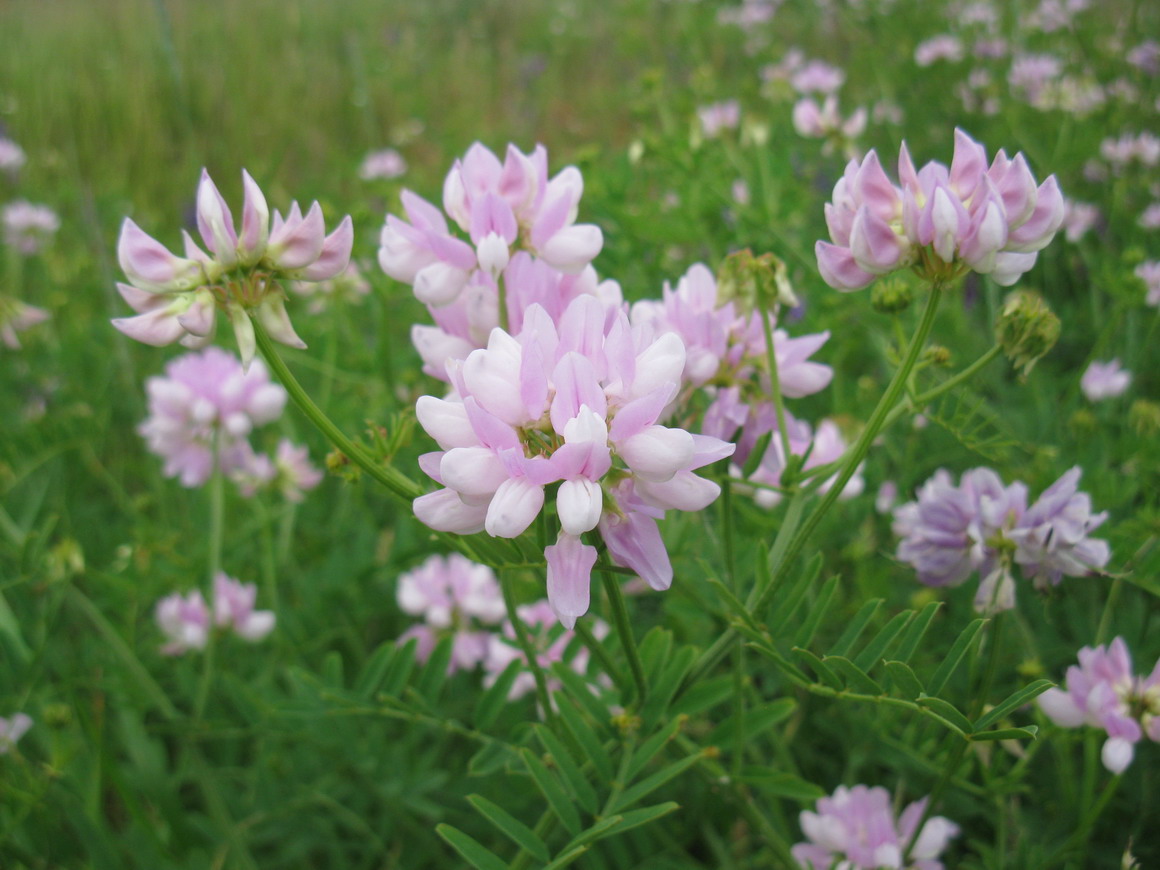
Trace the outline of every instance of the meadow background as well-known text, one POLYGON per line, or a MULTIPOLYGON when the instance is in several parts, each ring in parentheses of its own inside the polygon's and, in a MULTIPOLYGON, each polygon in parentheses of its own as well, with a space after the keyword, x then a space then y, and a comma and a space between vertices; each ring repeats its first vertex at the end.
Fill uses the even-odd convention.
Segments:
MULTIPOLYGON (((909 0, 781 4, 768 22, 734 23, 747 6, 703 2, 206 0, 9 0, 0 7, 0 130, 29 156, 18 176, 0 177, 0 201, 31 199, 59 212, 60 232, 34 257, 4 246, 4 291, 53 314, 0 356, 0 712, 26 711, 36 724, 0 762, 0 866, 6 868, 427 867, 463 861, 434 828, 448 822, 510 860, 517 849, 465 801, 470 793, 486 796, 559 848, 569 837, 543 817, 545 796, 496 743, 539 749, 532 698, 503 707, 481 728, 479 674, 441 675, 390 657, 409 620, 394 603, 397 576, 443 546, 400 505, 368 482, 332 475, 300 505, 229 493, 224 555, 229 574, 259 585, 259 606, 276 609, 279 625, 263 644, 220 643, 201 711, 202 660, 164 657, 152 610, 162 595, 197 584, 205 571, 208 498, 165 477, 134 429, 146 415, 143 383, 178 352, 136 345, 107 324, 126 310, 117 294, 116 233, 126 215, 172 246, 191 219, 198 172, 206 166, 230 203, 241 203, 241 167, 260 182, 272 206, 319 198, 330 222, 349 212, 373 291, 364 303, 294 320, 311 350, 284 354, 309 391, 348 432, 411 426, 415 397, 433 390, 406 338, 424 308, 373 264, 380 227, 404 186, 436 201, 448 166, 473 143, 548 147, 552 169, 575 163, 585 174, 581 219, 604 229, 598 272, 619 280, 630 300, 655 295, 689 267, 746 247, 782 256, 805 310, 796 330, 832 332, 821 358, 836 369, 832 387, 799 406, 856 430, 892 373, 893 318, 871 310, 868 293, 837 294, 818 277, 812 250, 844 155, 794 131, 792 88, 759 72, 794 48, 846 70, 842 110, 891 103, 899 115, 872 119, 856 147, 877 147, 888 165, 904 137, 917 160, 949 159, 955 125, 994 150, 1024 151, 1039 179, 1054 171, 1066 196, 1097 205, 1102 217, 1075 242, 1058 236, 1020 285, 1041 291, 1063 323, 1059 343, 1024 380, 1002 359, 928 413, 930 426, 894 425, 866 465, 867 494, 840 505, 818 530, 826 577, 842 577, 815 648, 829 650, 867 600, 883 599, 867 627, 872 633, 900 612, 943 600, 913 667, 931 673, 971 618, 973 588, 925 590, 893 556, 896 540, 872 502, 879 483, 895 480, 905 499, 936 470, 988 465, 1038 492, 1075 464, 1097 509, 1110 511, 1111 578, 1070 579, 1044 597, 1022 587, 989 702, 1043 676, 1059 683, 1080 646, 1124 636, 1142 674, 1160 657, 1158 316, 1133 268, 1160 255, 1160 233, 1137 220, 1160 195, 1156 164, 1085 173, 1105 138, 1159 130, 1157 72, 1126 61, 1129 49, 1160 34, 1160 6, 1120 1, 1072 12, 1058 29, 1043 25, 1046 3, 995 4, 1007 55, 975 59, 961 4, 909 0), (1107 90, 1105 99, 1085 108, 1031 106, 1006 79, 1016 52, 1056 54, 1069 75, 1107 90), (1094 405, 1078 389, 1086 364, 1115 357, 1135 376, 1126 396, 1094 405), (364 181, 358 171, 366 153, 394 146, 409 165, 400 179, 364 181), (967 56, 918 66, 914 49, 937 34, 959 34, 967 56), (696 109, 736 98, 741 126, 707 138, 696 109), (966 105, 958 90, 981 68, 992 75, 976 92, 995 101, 994 114, 966 105), (389 699, 410 697, 406 715, 389 699)), ((640 764, 642 778, 710 745, 714 756, 659 783, 647 802, 677 801, 678 812, 597 844, 575 864, 582 867, 774 867, 751 807, 789 844, 800 839, 796 814, 841 783, 907 784, 907 801, 929 793, 948 749, 939 731, 907 711, 796 694, 759 655, 738 672, 727 666, 645 724, 660 733, 680 717, 681 737, 640 764), (727 788, 722 767, 738 754, 749 775, 727 788), (737 728, 738 696, 751 726, 737 728)), ((1043 727, 1035 742, 980 744, 938 809, 965 829, 945 859, 949 867, 1118 867, 1129 847, 1142 868, 1160 866, 1160 749, 1147 741, 1096 819, 1092 813, 1107 785, 1095 733, 1056 730, 1031 706, 1011 716, 1043 727), (1069 857, 1059 849, 1091 816, 1093 825, 1069 857)), ((653 628, 658 677, 684 647, 706 648, 730 620, 707 578, 720 563, 719 505, 665 525, 678 576, 671 591, 632 600, 638 638, 653 628)), ((959 369, 987 349, 1004 290, 972 276, 943 307, 934 335, 959 369)), ((782 518, 737 496, 733 506, 744 537, 769 544, 782 518)), ((947 689, 952 700, 972 697, 986 663, 974 646, 947 689)), ((291 408, 277 425, 324 463, 326 442, 291 408)), ((593 715, 592 727, 609 746, 638 738, 593 715)), ((420 430, 394 460, 409 472, 426 439, 420 430)), ((520 578, 527 601, 542 594, 542 574, 520 578)))

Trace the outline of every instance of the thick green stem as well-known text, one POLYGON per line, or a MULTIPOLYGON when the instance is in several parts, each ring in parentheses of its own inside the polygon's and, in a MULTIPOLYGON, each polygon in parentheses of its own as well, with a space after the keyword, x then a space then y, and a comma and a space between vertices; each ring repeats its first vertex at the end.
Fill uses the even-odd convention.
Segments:
POLYGON ((923 393, 913 396, 910 402, 899 405, 893 409, 887 417, 883 429, 889 426, 908 410, 919 411, 930 402, 971 379, 982 369, 1001 354, 1003 349, 998 345, 994 345, 971 364, 941 384, 923 393))
POLYGON ((370 476, 400 498, 411 501, 424 493, 419 485, 390 465, 381 465, 361 447, 352 441, 329 419, 304 390, 281 358, 268 334, 260 322, 254 319, 253 324, 259 350, 272 371, 285 388, 296 405, 327 438, 338 449, 370 476))
POLYGON ((601 575, 604 588, 609 599, 611 614, 627 658, 636 688, 639 702, 643 702, 647 694, 647 685, 642 664, 636 644, 623 595, 618 581, 610 574, 602 571, 601 575))
POLYGON ((213 679, 214 655, 217 642, 215 635, 215 621, 214 590, 217 575, 221 572, 225 511, 225 483, 221 460, 221 430, 214 435, 214 463, 209 485, 210 509, 207 564, 209 577, 210 623, 202 661, 202 669, 194 706, 194 721, 199 724, 203 717, 213 679))

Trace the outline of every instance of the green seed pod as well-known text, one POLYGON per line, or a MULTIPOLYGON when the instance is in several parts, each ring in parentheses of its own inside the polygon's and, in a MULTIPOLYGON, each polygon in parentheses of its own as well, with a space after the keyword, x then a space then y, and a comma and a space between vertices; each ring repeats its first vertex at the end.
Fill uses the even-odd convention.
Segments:
POLYGON ((1007 296, 996 320, 995 329, 996 340, 1011 363, 1026 378, 1035 363, 1051 349, 1059 338, 1061 327, 1059 319, 1039 294, 1029 290, 1017 290, 1007 296))

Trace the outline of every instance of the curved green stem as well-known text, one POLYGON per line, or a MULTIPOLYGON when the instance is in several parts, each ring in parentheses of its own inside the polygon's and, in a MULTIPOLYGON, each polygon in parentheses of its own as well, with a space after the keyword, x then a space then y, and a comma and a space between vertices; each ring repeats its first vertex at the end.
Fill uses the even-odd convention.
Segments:
POLYGON ((268 334, 260 322, 254 318, 253 325, 259 350, 272 371, 285 388, 296 405, 327 438, 338 449, 370 476, 400 498, 410 501, 423 494, 422 487, 392 466, 380 464, 361 447, 349 439, 325 414, 314 402, 302 387, 281 358, 268 334))
POLYGON ((769 372, 772 396, 776 414, 778 432, 787 461, 791 454, 790 444, 785 416, 784 403, 780 385, 779 373, 770 314, 763 307, 759 309, 762 321, 766 348, 767 365, 769 372))

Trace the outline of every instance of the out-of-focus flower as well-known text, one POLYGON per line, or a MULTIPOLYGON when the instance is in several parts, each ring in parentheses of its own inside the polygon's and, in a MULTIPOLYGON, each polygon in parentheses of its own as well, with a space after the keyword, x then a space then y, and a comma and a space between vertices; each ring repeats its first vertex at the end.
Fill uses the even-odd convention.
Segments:
POLYGON ((1067 241, 1074 243, 1078 241, 1092 229, 1098 222, 1100 218, 1100 211, 1095 205, 1087 203, 1070 200, 1065 200, 1065 212, 1062 227, 1067 241))
POLYGON ((160 650, 166 655, 180 655, 191 650, 201 650, 208 644, 211 618, 209 609, 200 591, 194 590, 184 597, 178 592, 161 599, 157 605, 155 615, 158 624, 168 641, 160 650))
POLYGON ((406 161, 398 151, 392 148, 388 148, 368 153, 360 167, 359 176, 364 180, 384 179, 388 180, 400 177, 406 173, 408 168, 406 161))
POLYGON ((1000 150, 988 169, 984 147, 956 129, 954 157, 950 167, 932 161, 916 172, 904 143, 899 158, 900 188, 891 183, 873 150, 860 162, 851 160, 824 211, 833 244, 819 241, 815 248, 822 279, 838 290, 857 290, 869 285, 877 277, 909 266, 926 280, 945 282, 971 270, 990 275, 999 285, 1010 286, 1035 263, 1037 252, 1048 244, 1064 220, 1064 203, 1054 175, 1038 186, 1021 153, 1011 160, 1000 150))
POLYGON ((751 195, 749 185, 742 179, 736 179, 731 186, 731 196, 734 202, 738 205, 744 207, 750 203, 751 195))
POLYGON ((3 234, 5 243, 13 247, 23 255, 33 255, 40 251, 60 228, 60 219, 54 211, 46 206, 23 201, 15 201, 6 204, 0 212, 0 222, 3 226, 3 234))
POLYGON ((1134 161, 1150 168, 1160 163, 1160 138, 1148 132, 1137 134, 1127 133, 1115 138, 1108 137, 1102 141, 1100 147, 1100 156, 1118 172, 1122 172, 1125 167, 1134 161))
POLYGON ((290 288, 292 292, 309 300, 307 311, 312 314, 320 314, 333 304, 359 304, 370 293, 371 287, 357 263, 353 259, 341 274, 327 280, 315 282, 290 282, 290 288))
POLYGON ((792 87, 800 94, 818 93, 828 95, 832 94, 840 88, 846 79, 845 71, 819 60, 811 60, 794 72, 790 80, 792 87))
MULTIPOLYGON (((517 615, 526 628, 539 666, 548 672, 556 662, 566 662, 572 670, 581 675, 586 673, 589 660, 589 650, 578 643, 574 643, 575 635, 560 623, 548 601, 542 601, 517 607, 517 615)), ((527 659, 517 643, 515 630, 510 621, 505 621, 501 633, 489 635, 487 654, 483 662, 486 674, 483 685, 490 687, 513 660, 520 660, 526 664, 527 659)), ((515 679, 508 694, 508 700, 515 700, 534 690, 535 680, 530 670, 523 670, 515 679)), ((608 628, 601 620, 594 620, 591 630, 597 638, 607 635, 608 628)), ((557 677, 548 676, 548 690, 554 694, 563 685, 557 677)))
POLYGON ((137 341, 158 346, 179 342, 188 347, 200 348, 213 340, 218 309, 226 314, 234 330, 243 361, 247 367, 257 350, 252 318, 257 318, 273 340, 294 347, 306 347, 291 325, 286 309, 283 282, 328 280, 340 274, 347 268, 353 243, 353 226, 349 215, 327 236, 320 206, 315 202, 304 215, 295 201, 285 217, 275 210, 272 221, 265 197, 253 179, 243 170, 245 197, 240 228, 235 226, 232 214, 207 172, 203 170, 197 193, 197 226, 207 250, 203 250, 183 231, 184 256, 176 256, 126 217, 118 241, 118 260, 130 283, 118 285, 118 291, 138 316, 112 320, 114 326, 137 341))
POLYGON ((1059 338, 1061 327, 1060 321, 1040 294, 1030 290, 1016 289, 1006 297, 995 321, 995 338, 1005 355, 1016 369, 1025 377, 1038 361, 1052 349, 1059 338))
POLYGON ((22 346, 16 334, 49 319, 50 315, 47 310, 26 304, 12 297, 0 294, 0 340, 8 349, 17 350, 22 346))
POLYGON ((1160 661, 1148 677, 1134 675, 1129 651, 1122 637, 1116 637, 1109 646, 1085 647, 1078 652, 1078 666, 1069 666, 1066 676, 1066 689, 1051 688, 1038 697, 1037 702, 1045 714, 1057 725, 1067 728, 1087 726, 1103 729, 1108 734, 1101 755, 1105 768, 1116 774, 1122 773, 1133 760, 1136 743, 1146 736, 1154 742, 1160 742, 1160 661))
POLYGON ((1160 228, 1160 201, 1149 205, 1140 215, 1137 220, 1138 225, 1142 228, 1147 229, 1156 229, 1160 228))
POLYGON ((28 715, 22 712, 18 712, 9 717, 0 717, 0 754, 7 754, 31 727, 34 721, 28 715))
POLYGON ((1107 520, 1107 512, 1092 513, 1090 496, 1077 490, 1082 470, 1075 466, 1053 483, 1024 514, 1018 526, 1009 536, 1017 544, 1014 559, 1039 588, 1060 583, 1063 576, 1084 576, 1103 569, 1110 557, 1110 550, 1106 541, 1088 536, 1107 520))
POLYGON ((14 174, 22 168, 26 161, 26 154, 18 144, 4 136, 0 136, 0 171, 14 174))
POLYGON ((1153 76, 1160 74, 1160 43, 1154 40, 1149 39, 1132 48, 1125 57, 1128 63, 1153 76))
POLYGON ((1146 285, 1146 304, 1153 306, 1160 306, 1160 261, 1147 261, 1137 266, 1133 273, 1146 285))
MULTIPOLYGON (((841 460, 847 446, 836 424, 831 420, 821 420, 815 432, 807 422, 798 420, 786 410, 786 426, 789 439, 789 453, 800 458, 808 455, 800 469, 806 471, 841 460)), ((777 429, 776 414, 772 406, 765 406, 758 412, 757 419, 748 425, 738 451, 738 456, 747 456, 752 448, 751 439, 772 431, 773 436, 758 466, 747 478, 748 482, 774 487, 782 486, 782 475, 787 465, 787 454, 777 429)), ((782 495, 774 489, 754 487, 753 493, 754 500, 763 507, 772 507, 781 502, 782 495)), ((854 498, 864 491, 864 482, 860 466, 844 487, 840 497, 844 499, 854 498)), ((823 494, 829 490, 838 476, 835 472, 817 490, 823 494)), ((731 475, 741 477, 742 468, 734 463, 731 467, 731 475)))
POLYGON ((880 868, 903 868, 903 858, 908 842, 916 840, 906 867, 915 870, 943 870, 944 866, 938 859, 960 828, 948 819, 938 816, 928 818, 915 839, 915 833, 926 809, 927 798, 912 803, 895 819, 890 794, 885 788, 857 785, 852 788, 839 786, 832 796, 819 799, 815 811, 802 811, 799 822, 808 841, 794 845, 792 852, 796 861, 808 870, 827 870, 835 866, 849 870, 876 870, 880 868))
POLYGON ((1021 482, 1005 487, 997 474, 990 469, 980 468, 963 473, 961 485, 956 486, 947 472, 941 469, 919 489, 918 500, 895 508, 893 531, 901 538, 896 556, 917 570, 919 581, 929 586, 958 586, 976 571, 984 578, 974 604, 980 612, 993 612, 1014 607, 1014 581, 1009 569, 1011 547, 1002 545, 1004 540, 1019 523, 1026 509, 1027 489, 1021 482))
POLYGON ((410 629, 399 638, 400 646, 413 638, 417 638, 416 657, 425 662, 443 634, 453 635, 448 673, 471 669, 484 662, 488 655, 492 632, 479 629, 478 625, 496 625, 504 619, 505 607, 498 581, 490 568, 473 562, 458 554, 446 556, 432 556, 417 568, 400 576, 397 591, 397 597, 400 608, 411 615, 422 616, 425 622, 410 629))
POLYGON ((799 48, 790 48, 778 63, 764 65, 760 71, 760 76, 763 82, 767 83, 776 82, 789 82, 794 72, 801 68, 806 61, 804 53, 799 48))
POLYGON ((244 584, 228 576, 223 572, 218 572, 214 578, 214 625, 223 628, 232 628, 239 636, 248 641, 255 642, 264 638, 273 630, 277 616, 271 611, 259 611, 254 609, 257 593, 256 584, 244 584))
POLYGON ((740 123, 740 104, 736 99, 703 105, 697 109, 697 115, 703 135, 707 138, 714 138, 724 131, 737 128, 740 123))
POLYGON ((793 122, 795 130, 804 137, 828 139, 827 148, 832 148, 836 145, 846 146, 866 129, 867 113, 865 107, 859 107, 847 118, 843 119, 839 113, 837 98, 831 94, 820 107, 813 98, 803 98, 796 103, 793 109, 793 122))
POLYGON ((874 122, 878 124, 891 124, 896 126, 902 124, 904 119, 904 113, 902 108, 896 103, 886 100, 880 100, 872 106, 871 115, 874 122))
POLYGON ((578 538, 598 528, 614 562, 638 572, 655 590, 667 589, 673 574, 656 522, 668 509, 701 510, 717 497, 720 487, 692 472, 734 452, 731 444, 657 423, 679 389, 686 360, 684 344, 674 333, 654 337, 631 327, 623 309, 606 307, 591 295, 574 299, 556 322, 539 304, 527 308, 519 334, 493 329, 486 348, 473 351, 451 371, 456 401, 422 396, 416 406, 418 421, 442 450, 421 458, 421 468, 444 488, 414 500, 416 517, 435 530, 469 534, 484 530, 493 536, 516 538, 530 526, 545 505, 545 486, 559 481, 555 510, 562 530, 549 551, 548 598, 567 628, 588 609, 588 584, 596 550, 578 538))
POLYGON ((771 20, 782 0, 742 0, 741 5, 722 7, 717 14, 717 19, 720 24, 734 25, 748 30, 771 20))
POLYGON ((166 377, 151 377, 146 384, 150 416, 137 429, 145 439, 150 450, 164 459, 164 475, 179 478, 183 486, 194 487, 204 484, 214 471, 215 459, 224 475, 247 469, 250 450, 247 437, 254 427, 273 421, 281 415, 287 399, 286 390, 270 381, 266 368, 259 359, 246 373, 236 357, 221 349, 212 347, 200 352, 187 354, 172 361, 166 368, 166 377))
POLYGON ((881 514, 887 514, 891 512, 898 497, 898 488, 896 483, 890 479, 881 484, 876 495, 875 502, 875 510, 881 514))
POLYGON ((1091 401, 1099 401, 1120 396, 1125 392, 1130 384, 1132 377, 1130 372, 1122 369, 1118 358, 1106 362, 1092 361, 1082 375, 1080 381, 1080 387, 1085 396, 1091 401))
POLYGON ((1032 105, 1042 104, 1044 94, 1060 77, 1063 71, 1063 65, 1059 58, 1046 54, 1023 54, 1014 58, 1008 74, 1008 83, 1012 91, 1019 97, 1032 105))
POLYGON ((956 63, 964 58, 964 48, 962 42, 958 37, 951 35, 939 35, 920 43, 915 50, 915 62, 919 67, 928 67, 941 59, 956 63))

